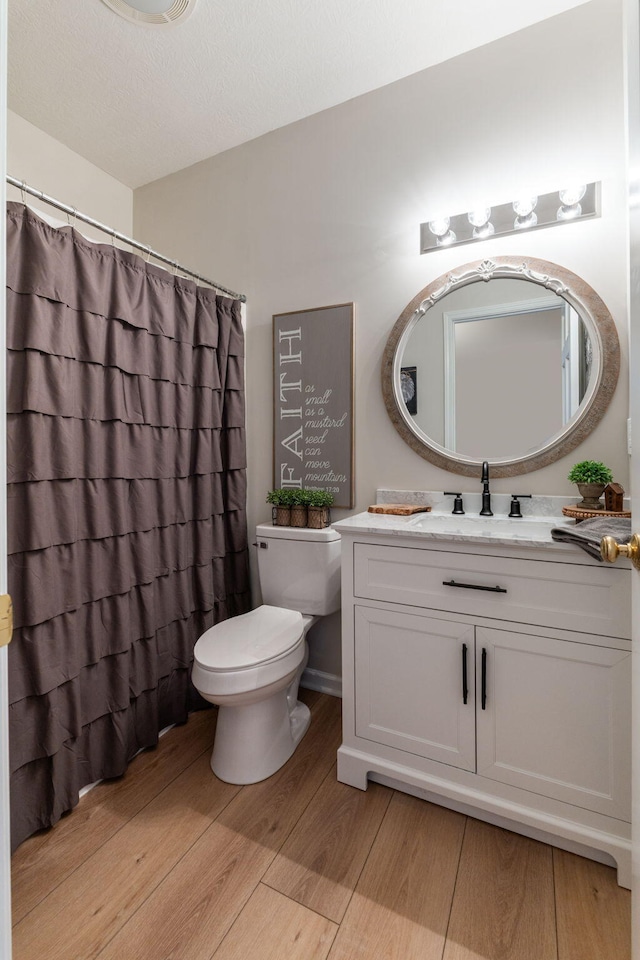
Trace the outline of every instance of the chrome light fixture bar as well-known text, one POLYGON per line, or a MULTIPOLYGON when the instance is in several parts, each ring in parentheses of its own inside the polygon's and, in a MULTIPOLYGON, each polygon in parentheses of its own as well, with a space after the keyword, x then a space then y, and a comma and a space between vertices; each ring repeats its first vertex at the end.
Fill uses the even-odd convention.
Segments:
POLYGON ((577 184, 568 186, 558 191, 538 196, 528 195, 520 197, 511 202, 492 207, 483 207, 458 215, 431 220, 420 225, 421 254, 447 246, 476 243, 488 238, 527 231, 600 216, 600 181, 587 184, 577 184))

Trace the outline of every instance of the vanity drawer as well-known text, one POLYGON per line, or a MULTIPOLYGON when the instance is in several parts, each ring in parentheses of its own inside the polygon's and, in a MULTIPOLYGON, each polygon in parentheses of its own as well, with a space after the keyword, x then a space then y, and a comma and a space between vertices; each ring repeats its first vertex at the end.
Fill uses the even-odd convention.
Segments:
POLYGON ((515 559, 359 543, 354 545, 354 594, 360 598, 399 603, 407 605, 621 638, 630 638, 630 571, 625 569, 568 563, 515 559))

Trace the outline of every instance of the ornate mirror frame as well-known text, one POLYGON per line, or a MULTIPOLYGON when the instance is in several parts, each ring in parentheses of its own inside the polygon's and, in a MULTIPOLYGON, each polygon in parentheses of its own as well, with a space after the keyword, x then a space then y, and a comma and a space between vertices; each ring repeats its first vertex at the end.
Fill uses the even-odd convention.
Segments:
POLYGON ((582 278, 557 264, 539 259, 508 256, 470 262, 439 277, 417 294, 404 310, 392 329, 385 348, 382 365, 382 389, 384 401, 392 423, 405 442, 423 458, 446 470, 465 476, 477 476, 482 462, 454 452, 438 444, 417 427, 403 402, 400 381, 403 351, 415 325, 431 307, 452 291, 468 284, 502 278, 523 279, 545 287, 564 299, 575 309, 585 325, 593 346, 592 374, 586 393, 575 415, 561 430, 536 449, 516 458, 489 460, 492 477, 511 477, 542 468, 565 456, 588 436, 602 418, 611 400, 618 380, 620 361, 619 339, 613 318, 601 298, 582 278))

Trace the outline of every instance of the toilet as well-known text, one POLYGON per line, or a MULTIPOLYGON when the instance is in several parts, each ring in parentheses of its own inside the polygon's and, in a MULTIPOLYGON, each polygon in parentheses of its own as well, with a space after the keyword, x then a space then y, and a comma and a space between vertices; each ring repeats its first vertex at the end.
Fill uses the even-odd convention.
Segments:
POLYGON ((256 783, 272 775, 290 758, 310 725, 309 708, 297 700, 299 682, 308 659, 307 632, 319 617, 335 612, 340 606, 340 533, 330 528, 317 529, 285 527, 262 524, 255 528, 259 576, 264 604, 256 609, 214 625, 199 638, 195 646, 192 680, 201 697, 219 707, 211 766, 216 776, 223 781, 236 784, 256 783))

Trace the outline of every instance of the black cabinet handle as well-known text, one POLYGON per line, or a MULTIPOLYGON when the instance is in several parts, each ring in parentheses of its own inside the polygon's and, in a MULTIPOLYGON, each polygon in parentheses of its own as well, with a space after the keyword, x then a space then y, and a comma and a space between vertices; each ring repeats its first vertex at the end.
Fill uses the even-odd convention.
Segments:
POLYGON ((486 703, 487 695, 486 691, 487 679, 487 652, 485 648, 482 648, 481 663, 481 706, 482 710, 486 710, 486 703))
POLYGON ((453 580, 442 582, 444 586, 485 591, 500 593, 507 593, 507 589, 499 586, 492 587, 484 585, 464 583, 460 583, 453 580))
POLYGON ((468 701, 468 686, 467 663, 467 645, 463 643, 462 646, 462 680, 463 702, 466 705, 468 701))

